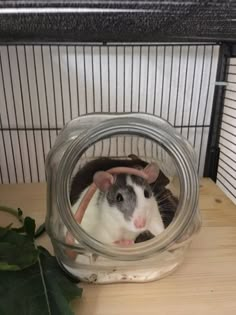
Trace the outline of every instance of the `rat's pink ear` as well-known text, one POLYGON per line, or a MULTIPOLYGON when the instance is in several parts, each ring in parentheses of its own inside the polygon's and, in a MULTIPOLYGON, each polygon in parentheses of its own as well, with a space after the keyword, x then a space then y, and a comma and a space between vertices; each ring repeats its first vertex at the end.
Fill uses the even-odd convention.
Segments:
POLYGON ((114 177, 110 174, 107 172, 103 171, 99 171, 94 174, 93 181, 99 190, 105 192, 110 188, 113 183, 114 185, 114 177))
POLYGON ((147 180, 149 184, 150 184, 156 181, 159 174, 160 170, 157 164, 153 162, 149 164, 144 168, 143 172, 144 171, 148 176, 147 180))

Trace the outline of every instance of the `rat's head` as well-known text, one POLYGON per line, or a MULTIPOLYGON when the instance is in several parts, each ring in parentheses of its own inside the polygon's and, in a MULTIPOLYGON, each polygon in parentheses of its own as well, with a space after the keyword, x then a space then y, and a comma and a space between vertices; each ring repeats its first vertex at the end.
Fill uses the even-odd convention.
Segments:
POLYGON ((143 170, 146 175, 146 179, 142 178, 142 177, 130 174, 124 174, 112 175, 107 172, 97 172, 94 177, 94 182, 98 188, 102 193, 101 202, 105 202, 114 214, 122 227, 130 231, 139 233, 146 230, 150 223, 150 221, 153 211, 158 211, 158 207, 149 184, 157 180, 159 169, 155 163, 151 163, 143 170))

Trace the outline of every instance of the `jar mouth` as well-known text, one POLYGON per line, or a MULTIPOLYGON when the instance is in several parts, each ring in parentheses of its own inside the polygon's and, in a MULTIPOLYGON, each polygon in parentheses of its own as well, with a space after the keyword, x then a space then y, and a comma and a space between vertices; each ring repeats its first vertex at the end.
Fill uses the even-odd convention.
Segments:
POLYGON ((56 192, 58 209, 64 223, 74 238, 78 240, 81 245, 99 255, 109 258, 113 258, 121 260, 137 260, 147 258, 157 252, 164 251, 174 243, 184 232, 188 227, 197 210, 198 200, 198 178, 190 152, 185 143, 180 137, 171 135, 169 131, 172 127, 167 123, 168 128, 163 128, 164 120, 160 119, 161 125, 151 122, 136 114, 134 119, 131 114, 124 117, 112 118, 102 122, 83 134, 83 137, 77 137, 70 145, 65 152, 58 167, 56 192), (101 140, 114 136, 127 134, 131 135, 144 137, 162 146, 171 156, 175 165, 180 184, 185 189, 180 189, 179 203, 176 211, 178 215, 164 231, 153 239, 124 248, 102 243, 91 236, 81 227, 77 223, 72 213, 69 194, 70 184, 73 171, 77 163, 86 150, 91 146, 101 140))

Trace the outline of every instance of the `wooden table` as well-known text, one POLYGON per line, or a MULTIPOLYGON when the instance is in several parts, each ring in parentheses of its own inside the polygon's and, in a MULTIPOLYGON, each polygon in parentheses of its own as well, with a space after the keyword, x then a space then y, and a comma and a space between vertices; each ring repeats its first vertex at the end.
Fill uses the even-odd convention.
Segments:
MULTIPOLYGON (((194 240, 185 262, 175 273, 159 281, 143 284, 86 285, 82 285, 84 289, 82 300, 73 301, 73 307, 75 314, 90 315, 165 315, 221 315, 236 314, 236 207, 214 183, 208 179, 201 180, 200 207, 203 219, 203 227, 194 240)), ((46 188, 45 184, 22 184, 18 185, 0 185, 0 204, 24 209, 24 215, 29 215, 35 218, 38 224, 44 221, 45 212, 46 188)), ((53 249, 46 235, 39 240, 41 244, 51 250, 53 249)), ((13 220, 9 216, 1 213, 0 218, 1 225, 8 223, 13 220)))

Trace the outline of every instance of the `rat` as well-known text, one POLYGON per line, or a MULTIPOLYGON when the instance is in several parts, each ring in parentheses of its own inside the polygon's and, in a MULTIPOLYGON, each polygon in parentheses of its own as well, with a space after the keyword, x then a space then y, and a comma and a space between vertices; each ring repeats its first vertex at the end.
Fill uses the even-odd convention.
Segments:
POLYGON ((72 212, 76 212, 81 201, 87 191, 89 186, 93 183, 98 187, 88 205, 81 223, 82 228, 89 234, 96 239, 104 243, 126 245, 132 244, 138 240, 142 234, 146 235, 148 239, 152 238, 162 232, 165 228, 152 187, 158 187, 158 181, 163 185, 168 183, 168 180, 159 169, 156 164, 150 164, 137 158, 136 156, 130 156, 132 160, 124 159, 114 159, 102 157, 89 162, 77 172, 72 181, 70 192, 70 199, 72 207, 72 212), (128 167, 146 170, 151 174, 153 184, 151 184, 145 179, 136 175, 124 174, 111 175, 105 171, 115 167, 128 167))

